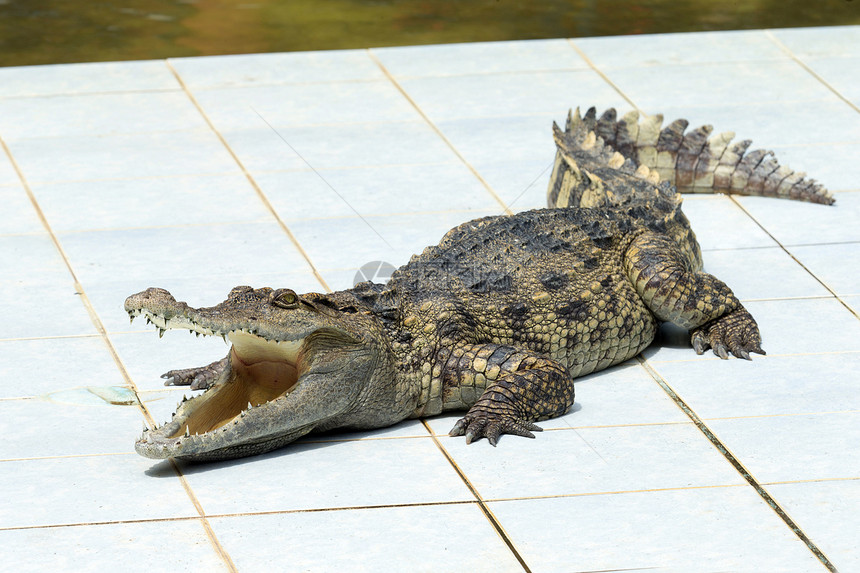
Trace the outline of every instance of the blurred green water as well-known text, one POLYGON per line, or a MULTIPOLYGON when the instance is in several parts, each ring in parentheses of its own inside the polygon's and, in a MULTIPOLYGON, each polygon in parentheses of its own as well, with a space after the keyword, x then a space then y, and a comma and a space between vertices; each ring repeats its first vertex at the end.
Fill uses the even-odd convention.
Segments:
POLYGON ((555 0, 533 1, 487 0, 0 0, 0 66, 93 61, 126 60, 219 54, 377 47, 397 45, 696 31, 860 24, 860 0, 555 0))

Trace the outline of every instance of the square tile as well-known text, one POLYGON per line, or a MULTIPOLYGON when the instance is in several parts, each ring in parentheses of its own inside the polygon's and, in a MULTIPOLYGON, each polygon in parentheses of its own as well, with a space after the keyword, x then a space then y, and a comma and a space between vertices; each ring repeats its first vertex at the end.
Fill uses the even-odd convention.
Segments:
MULTIPOLYGON (((87 390, 86 386, 94 381, 73 375, 68 382, 69 391, 45 395, 38 398, 14 400, 0 400, 0 431, 9 438, 0 447, 0 459, 124 453, 132 453, 134 440, 141 434, 143 415, 135 405, 113 405, 102 400, 87 390)), ((94 382, 93 386, 121 385, 123 381, 118 374, 106 384, 102 381, 94 382)))
POLYGON ((125 455, 72 457, 33 460, 5 461, 0 464, 0 484, 4 493, 4 502, 0 507, 0 527, 4 528, 93 523, 181 517, 196 517, 197 513, 175 473, 156 476, 146 475, 150 462, 135 454, 125 455))
POLYGON ((856 447, 856 438, 860 433, 860 412, 850 412, 801 415, 707 420, 707 424, 722 442, 760 483, 841 478, 860 478, 860 452, 856 447))
POLYGON ((255 174, 266 171, 342 168, 395 165, 446 163, 458 161, 457 157, 432 128, 423 122, 416 122, 361 124, 346 124, 337 127, 337 138, 320 137, 320 126, 292 126, 273 130, 267 126, 223 133, 228 144, 246 169, 255 174))
POLYGON ((455 571, 522 571, 522 567, 475 504, 404 507, 212 518, 211 523, 214 531, 240 571, 265 569, 288 553, 291 569, 307 571, 455 571), (458 529, 457 535, 439 535, 440 531, 449 530, 452 526, 458 529))
POLYGON ((554 163, 554 157, 547 159, 515 160, 505 161, 476 162, 472 165, 513 213, 534 209, 547 208, 547 185, 554 163))
POLYGON ((76 231, 141 227, 161 227, 181 225, 202 225, 214 223, 241 222, 271 223, 272 218, 246 177, 238 172, 230 175, 204 175, 89 181, 79 181, 33 184, 33 192, 54 232, 76 231), (82 204, 88 205, 86 210, 77 207, 82 204))
POLYGON ((460 162, 425 165, 409 165, 347 169, 327 169, 316 171, 306 170, 258 174, 255 179, 281 218, 289 223, 295 220, 378 215, 395 215, 417 212, 483 210, 502 209, 471 171, 460 162), (439 197, 446 197, 445 203, 440 203, 439 197))
POLYGON ((71 282, 71 276, 68 271, 61 255, 48 234, 43 231, 37 234, 0 236, 0 285, 16 285, 53 282, 62 277, 71 282))
POLYGON ((249 54, 168 59, 169 65, 175 69, 186 86, 193 90, 205 88, 239 86, 272 85, 291 83, 332 82, 383 79, 384 74, 364 50, 337 50, 263 54, 249 54))
POLYGON ((307 264, 295 246, 276 223, 256 223, 229 224, 61 233, 59 238, 84 286, 116 282, 119 277, 123 282, 142 281, 162 283, 166 280, 184 278, 241 275, 251 269, 265 269, 266 273, 280 272, 286 275, 298 269, 305 269, 307 264))
MULTIPOLYGON (((569 106, 575 106, 578 102, 568 102, 567 107, 558 108, 550 119, 539 116, 509 117, 495 119, 481 118, 470 118, 436 122, 437 126, 465 159, 473 165, 497 162, 536 160, 542 163, 553 162, 556 150, 552 137, 552 127, 553 119, 563 126, 569 106)), ((551 174, 547 173, 544 183, 544 187, 551 174)))
POLYGON ((125 384, 103 340, 99 336, 86 337, 56 338, 0 341, 0 377, 3 381, 0 391, 0 398, 12 398, 42 396, 50 392, 89 385, 111 386, 125 384))
POLYGON ((89 314, 67 271, 58 271, 52 275, 48 272, 43 275, 46 280, 29 280, 22 278, 12 283, 0 281, 0 316, 4 317, 0 324, 0 339, 18 339, 38 337, 93 335, 97 333, 89 314))
POLYGON ((96 525, 9 530, 0 531, 0 541, 5 559, 14 564, 17 571, 42 571, 49 570, 100 571, 111 570, 121 563, 124 572, 144 572, 161 569, 167 563, 184 570, 228 571, 227 567, 213 549, 199 520, 179 520, 96 525), (182 539, 183 543, 164 543, 165 538, 182 539))
POLYGON ((182 464, 182 470, 207 514, 218 514, 339 508, 453 501, 473 501, 473 496, 430 438, 414 438, 292 444, 274 452, 233 461, 202 465, 182 464), (237 492, 236 483, 255 483, 254 487, 237 492))
POLYGON ((860 242, 860 225, 856 224, 860 217, 860 193, 856 192, 836 193, 836 204, 827 206, 791 201, 782 201, 758 197, 738 197, 737 201, 780 243, 787 246, 798 245, 813 245, 827 243, 860 242))
MULTIPOLYGON (((0 235, 25 233, 32 234, 43 233, 45 230, 30 200, 25 191, 19 184, 4 186, 0 186, 0 199, 4 206, 4 215, 0 221, 0 235)), ((3 176, 2 159, 0 159, 0 180, 3 176)))
POLYGON ((860 480, 847 480, 845 481, 825 481, 768 485, 767 489, 803 530, 818 546, 840 571, 849 571, 860 566, 860 546, 854 534, 860 527, 860 480))
POLYGON ((690 423, 599 428, 582 428, 542 432, 534 440, 511 436, 502 437, 496 449, 483 440, 467 445, 462 437, 441 437, 441 442, 461 471, 468 477, 471 484, 485 500, 614 492, 651 489, 682 488, 740 484, 744 480, 719 454, 695 426, 690 423), (558 462, 559 460, 576 460, 575 464, 558 462))
POLYGON ((606 571, 661 569, 675 571, 821 571, 821 563, 750 487, 733 487, 655 492, 635 492, 611 495, 582 496, 559 499, 522 500, 489 503, 490 507, 531 569, 542 571, 606 571), (570 542, 573 530, 575 542, 570 542))
POLYGON ((51 65, 3 68, 0 72, 0 97, 27 97, 49 95, 91 93, 168 90, 177 89, 179 85, 175 78, 163 61, 136 61, 132 62, 115 62, 51 65))
MULTIPOLYGON (((733 202, 732 198, 724 195, 684 195, 682 210, 689 220, 690 224, 703 251, 718 249, 736 249, 760 247, 774 247, 775 243, 761 227, 733 202)), ((767 199, 772 203, 778 201, 774 199, 767 199)), ((708 256, 706 252, 704 256, 706 261, 708 256)))
POLYGON ((860 84, 853 74, 846 74, 845 70, 856 70, 860 64, 860 55, 853 53, 851 57, 844 57, 852 52, 844 52, 838 57, 825 57, 806 60, 807 65, 836 91, 856 105, 860 104, 860 84))
POLYGON ((816 246, 798 246, 790 247, 789 251, 812 273, 839 296, 860 294, 860 263, 860 243, 845 243, 816 246))
POLYGON ((786 60, 787 56, 759 30, 660 34, 651 34, 631 36, 577 38, 573 41, 598 68, 605 69, 650 67, 663 65, 690 64, 698 65, 725 62, 745 62, 759 60, 786 60))
POLYGON ((8 144, 24 175, 33 184, 44 182, 188 175, 197 174, 236 174, 238 168, 234 160, 210 129, 197 131, 167 132, 105 136, 84 136, 13 140, 8 144))
MULTIPOLYGON (((593 71, 588 70, 529 73, 529 72, 492 75, 479 75, 413 78, 400 80, 402 87, 430 119, 435 122, 472 118, 496 118, 531 115, 543 118, 547 123, 577 105, 588 105, 592 102, 599 102, 607 106, 622 106, 625 102, 612 87, 593 71)), ((499 125, 500 134, 504 134, 504 125, 499 125)))
POLYGON ((635 359, 614 367, 579 378, 575 379, 576 402, 570 412, 560 419, 573 428, 626 425, 682 423, 689 423, 689 418, 672 400, 635 359))
POLYGON ((0 99, 0 132, 7 141, 19 139, 106 135, 126 133, 146 133, 160 131, 174 131, 207 128, 205 121, 186 94, 177 90, 164 92, 109 93, 61 96, 47 98, 20 98, 0 99))
POLYGON ((276 129, 299 125, 321 125, 335 133, 340 125, 347 123, 397 122, 420 121, 420 116, 400 91, 387 80, 358 82, 296 84, 203 90, 194 95, 207 116, 219 131, 224 132, 272 126, 276 129))
POLYGON ((642 109, 656 110, 664 106, 693 106, 724 105, 732 103, 744 104, 749 101, 749 94, 754 93, 758 101, 778 104, 801 101, 837 101, 836 96, 826 87, 793 61, 752 61, 710 63, 706 65, 662 65, 654 67, 633 67, 613 69, 608 72, 609 78, 642 109))
POLYGON ((779 41, 796 55, 805 58, 815 58, 831 56, 853 56, 860 57, 860 28, 856 26, 829 26, 825 27, 798 28, 788 29, 777 29, 768 31, 779 41))
POLYGON ((856 374, 860 369, 860 352, 819 354, 771 357, 755 357, 753 365, 741 360, 716 361, 654 362, 652 366, 699 416, 705 419, 756 416, 793 415, 807 413, 840 412, 860 410, 860 377, 856 374))
POLYGON ((704 252, 704 270, 726 283, 740 300, 830 296, 830 292, 823 286, 788 254, 780 247, 743 249, 715 250, 704 252))
MULTIPOLYGON (((15 186, 20 185, 20 180, 13 166, 5 152, 0 155, 0 186, 14 185, 15 186)), ((0 193, 4 193, 9 192, 5 187, 0 187, 0 193)))
POLYGON ((504 42, 482 42, 420 46, 409 46, 371 49, 371 53, 378 58, 390 73, 397 78, 475 74, 548 71, 574 69, 587 69, 588 66, 565 39, 551 39, 504 42))
POLYGON ((422 252, 426 246, 437 244, 449 230, 460 224, 484 216, 498 213, 462 212, 451 211, 435 213, 420 213, 385 216, 352 217, 335 219, 295 221, 290 224, 290 228, 317 268, 324 269, 351 269, 356 270, 366 263, 374 261, 387 262, 396 268, 407 263, 412 255, 422 252))

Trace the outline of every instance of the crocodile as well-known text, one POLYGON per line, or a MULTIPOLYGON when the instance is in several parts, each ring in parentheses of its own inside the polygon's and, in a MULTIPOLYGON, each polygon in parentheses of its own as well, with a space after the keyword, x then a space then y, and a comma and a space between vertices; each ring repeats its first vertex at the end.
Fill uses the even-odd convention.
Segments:
POLYGON ((227 357, 204 367, 168 371, 165 383, 206 390, 181 402, 169 423, 146 429, 135 445, 137 453, 155 459, 219 460, 262 453, 285 445, 309 433, 340 429, 369 429, 452 410, 466 410, 449 433, 471 442, 485 437, 494 447, 502 434, 533 437, 540 421, 565 414, 574 402, 574 379, 635 357, 654 340, 660 322, 670 322, 689 330, 691 345, 698 355, 710 350, 723 359, 764 352, 757 323, 726 284, 702 270, 702 252, 683 210, 678 188, 771 195, 827 203, 833 200, 822 186, 776 164, 762 151, 745 156, 747 141, 729 147, 727 135, 707 139, 709 127, 684 135, 685 122, 674 122, 660 131, 658 118, 627 115, 619 120, 613 109, 598 117, 592 108, 584 116, 569 114, 565 129, 552 125, 558 153, 548 189, 549 208, 477 219, 458 226, 393 273, 386 285, 364 282, 341 292, 299 294, 288 288, 237 286, 220 305, 194 309, 161 288, 150 288, 124 301, 131 319, 142 315, 163 334, 166 329, 187 329, 198 335, 220 336, 232 343, 227 357))

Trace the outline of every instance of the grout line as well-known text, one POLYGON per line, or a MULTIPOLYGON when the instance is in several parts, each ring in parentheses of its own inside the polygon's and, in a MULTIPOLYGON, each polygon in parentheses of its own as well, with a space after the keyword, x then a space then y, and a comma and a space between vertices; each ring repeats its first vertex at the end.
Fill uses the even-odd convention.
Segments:
POLYGON ((201 524, 213 548, 231 572, 239 572, 231 557, 218 539, 200 502, 177 463, 172 457, 168 459, 170 465, 179 478, 181 484, 196 510, 200 518, 201 524))
POLYGON ((257 194, 264 206, 270 213, 287 236, 308 264, 314 276, 328 293, 332 290, 313 263, 309 255, 305 250, 277 212, 250 172, 246 168, 219 130, 215 126, 195 97, 169 61, 165 59, 165 64, 181 86, 187 96, 198 111, 210 129, 216 136, 233 159, 257 194))
POLYGON ((72 334, 70 335, 59 335, 41 336, 26 337, 0 338, 0 343, 5 342, 32 341, 45 340, 58 340, 77 339, 100 338, 100 334, 72 334))
MULTIPOLYGON (((207 515, 208 519, 216 519, 239 517, 278 515, 286 515, 310 513, 319 513, 345 511, 355 511, 381 509, 389 509, 419 507, 430 507, 477 504, 475 501, 464 500, 460 501, 447 501, 353 506, 329 507, 302 509, 213 514, 207 515)), ((118 524, 153 523, 202 520, 199 516, 181 516, 175 517, 128 519, 105 521, 83 522, 0 527, 0 531, 40 529, 52 529, 70 527, 82 527, 118 524)))
POLYGON ((743 488, 748 484, 726 484, 678 487, 670 487, 649 489, 604 491, 561 494, 543 495, 523 497, 497 498, 490 499, 485 501, 492 503, 501 502, 555 499, 564 499, 580 497, 619 495, 643 493, 705 490, 716 489, 743 488))
MULTIPOLYGON (((414 502, 352 506, 320 507, 313 508, 208 514, 207 519, 222 519, 226 518, 335 512, 406 508, 412 508, 469 505, 480 505, 478 500, 452 500, 442 501, 414 502)), ((486 503, 499 503, 517 501, 525 501, 597 496, 618 495, 642 493, 740 488, 747 487, 747 483, 679 487, 674 487, 634 490, 620 490, 532 496, 495 498, 482 500, 486 503)), ((200 516, 179 516, 175 517, 124 519, 119 520, 29 525, 0 527, 0 531, 43 529, 53 529, 69 527, 81 527, 119 524, 152 523, 201 520, 200 516)), ((785 481, 766 482, 761 485, 782 485, 860 481, 860 477, 840 477, 785 481)))
POLYGON ((820 478, 800 480, 783 481, 763 482, 763 485, 787 485, 796 484, 819 483, 839 482, 856 481, 860 481, 860 477, 835 477, 833 478, 820 478))
MULTIPOLYGON (((97 332, 97 336, 102 339, 127 385, 137 394, 138 388, 128 373, 109 337, 106 329, 78 279, 70 260, 42 210, 23 172, 5 142, 0 137, 0 145, 11 163, 41 223, 50 237, 72 279, 76 292, 80 297, 97 332)), ((139 402, 139 406, 145 418, 152 423, 153 419, 147 409, 139 402)))
POLYGON ((638 355, 637 359, 653 379, 691 420, 711 443, 759 495, 829 571, 836 573, 836 568, 823 552, 805 533, 779 504, 745 467, 742 463, 722 442, 705 423, 671 387, 661 375, 642 357, 638 355))
POLYGON ((626 93, 602 71, 601 71, 585 53, 571 38, 567 38, 567 42, 588 65, 592 70, 596 73, 607 83, 626 101, 641 114, 647 117, 649 115, 642 110, 641 110, 626 93))
POLYGON ((794 61, 804 69, 808 73, 816 79, 841 100, 853 109, 855 112, 860 113, 860 108, 854 103, 843 95, 834 87, 823 78, 810 67, 798 56, 792 51, 772 33, 772 30, 764 30, 764 35, 794 61))
POLYGON ((503 213, 509 215, 514 213, 511 209, 471 163, 467 160, 447 137, 431 120, 428 116, 376 56, 370 48, 365 51, 385 75, 391 83, 409 103, 427 124, 442 140, 464 165, 465 165, 503 209, 503 213))
MULTIPOLYGON (((108 335, 107 330, 91 302, 78 278, 73 266, 59 239, 53 230, 38 202, 24 174, 4 140, 0 137, 0 145, 14 168, 29 199, 39 219, 53 242, 73 280, 75 289, 86 309, 94 326, 105 345, 127 385, 138 395, 139 390, 126 368, 108 335)), ((198 512, 208 538, 216 551, 222 558, 227 566, 233 571, 237 570, 211 529, 198 501, 191 490, 184 475, 180 472, 174 461, 170 460, 178 478, 198 512)), ((138 400, 136 405, 151 426, 155 425, 154 419, 146 406, 138 400)))
POLYGON ((860 316, 845 300, 805 265, 785 246, 773 235, 738 201, 736 196, 732 195, 728 195, 729 199, 739 208, 765 233, 793 260, 824 288, 846 309, 860 321, 860 316))
POLYGON ((435 433, 426 421, 422 418, 421 422, 425 427, 429 433, 434 443, 475 498, 478 506, 492 526, 520 564, 525 572, 531 573, 531 570, 520 553, 516 548, 512 540, 478 491, 470 481, 463 470, 458 466, 450 454, 441 443, 435 433))

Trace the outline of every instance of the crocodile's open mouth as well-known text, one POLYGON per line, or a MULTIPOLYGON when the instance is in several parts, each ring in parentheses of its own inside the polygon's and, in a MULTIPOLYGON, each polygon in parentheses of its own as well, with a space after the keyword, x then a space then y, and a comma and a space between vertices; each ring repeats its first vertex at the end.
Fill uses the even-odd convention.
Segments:
POLYGON ((195 399, 194 407, 188 411, 187 416, 169 437, 174 438, 204 434, 225 426, 244 417, 249 410, 286 396, 297 386, 301 368, 301 347, 303 340, 285 341, 268 340, 243 331, 233 331, 226 336, 232 343, 226 375, 201 396, 195 399))

